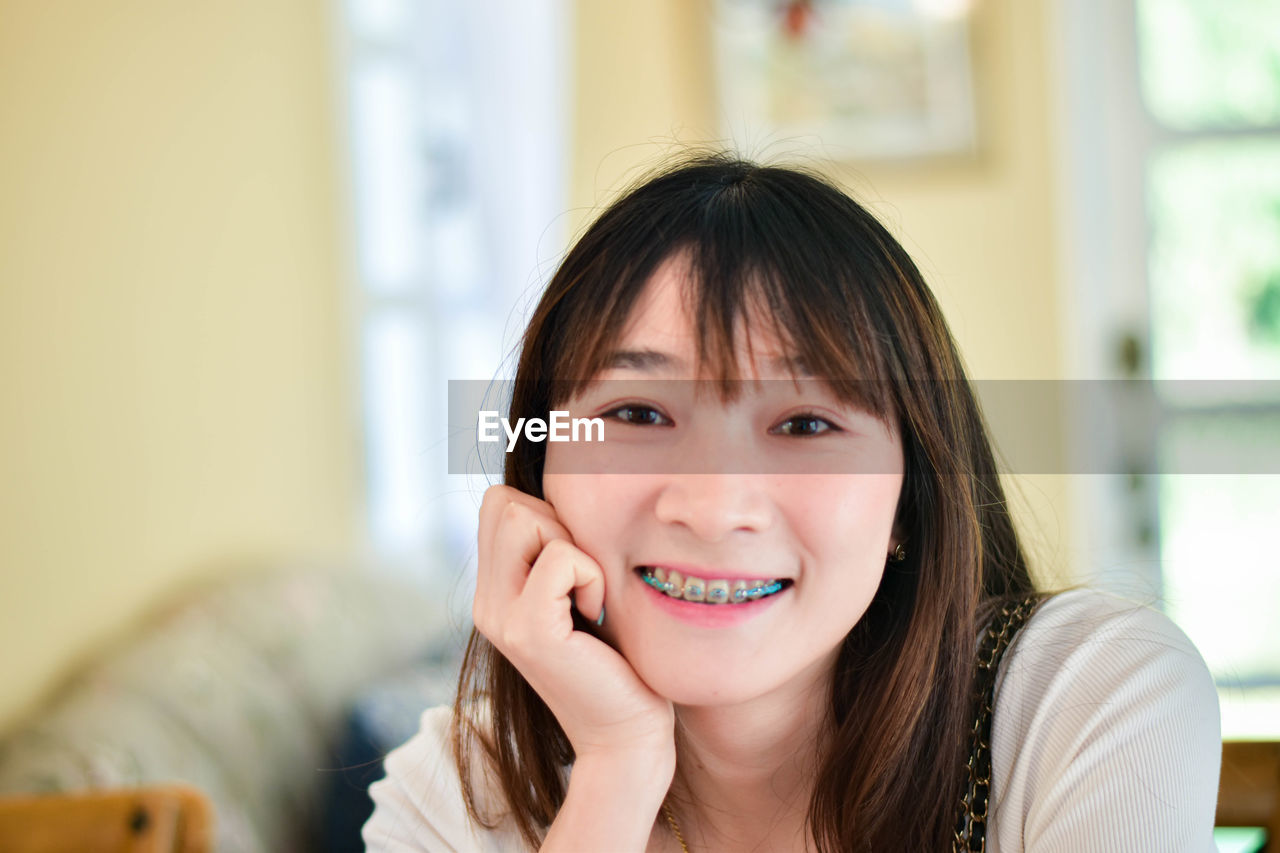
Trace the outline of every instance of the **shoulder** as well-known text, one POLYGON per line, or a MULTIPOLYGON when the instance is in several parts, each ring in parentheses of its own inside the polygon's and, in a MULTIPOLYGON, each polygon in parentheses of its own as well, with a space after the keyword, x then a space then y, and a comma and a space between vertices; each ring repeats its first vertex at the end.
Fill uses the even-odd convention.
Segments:
MULTIPOLYGON (((451 732, 454 710, 449 706, 438 706, 422 713, 419 732, 406 743, 389 753, 384 762, 386 777, 370 786, 369 793, 374 803, 374 813, 362 829, 366 850, 393 853, 413 851, 510 851, 526 849, 517 831, 501 822, 495 830, 479 826, 470 821, 452 751, 451 732)), ((482 807, 490 813, 495 798, 491 788, 479 791, 482 807)), ((480 756, 470 756, 470 760, 480 762, 480 756)))
POLYGON ((1210 850, 1221 746, 1217 693, 1207 666, 1187 636, 1163 614, 1149 608, 1091 590, 1071 590, 1043 601, 1002 661, 992 731, 994 817, 1001 850, 1137 849, 1210 850))
POLYGON ((1087 670, 1092 682, 1132 674, 1131 667, 1139 663, 1148 677, 1204 678, 1211 685, 1206 667, 1191 641, 1167 616, 1147 606, 1089 589, 1076 589, 1051 596, 1041 603, 1002 663, 1001 688, 1013 690, 1046 682, 1053 675, 1087 670))

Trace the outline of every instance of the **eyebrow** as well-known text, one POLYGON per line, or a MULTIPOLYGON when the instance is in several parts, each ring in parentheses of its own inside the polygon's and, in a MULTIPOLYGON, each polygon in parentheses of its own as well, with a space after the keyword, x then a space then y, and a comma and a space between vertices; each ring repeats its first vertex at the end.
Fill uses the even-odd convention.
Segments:
POLYGON ((619 369, 636 370, 644 372, 655 372, 666 369, 675 370, 683 367, 683 360, 669 354, 650 349, 641 350, 616 350, 609 353, 604 361, 604 369, 619 369))
MULTIPOLYGON (((684 361, 674 355, 651 349, 639 350, 616 350, 609 353, 604 360, 604 369, 616 369, 633 370, 650 373, 665 370, 678 371, 684 367, 684 361)), ((797 377, 812 378, 814 374, 807 360, 801 356, 781 355, 769 359, 768 364, 772 370, 779 373, 786 372, 797 377)))

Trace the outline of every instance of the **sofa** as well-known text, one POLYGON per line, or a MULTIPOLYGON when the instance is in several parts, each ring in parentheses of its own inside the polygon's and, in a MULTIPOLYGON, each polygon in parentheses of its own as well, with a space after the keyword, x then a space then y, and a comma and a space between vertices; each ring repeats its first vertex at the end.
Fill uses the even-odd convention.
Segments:
POLYGON ((0 795, 127 789, 177 781, 196 787, 213 806, 215 849, 232 853, 362 850, 358 829, 372 809, 365 790, 381 773, 381 756, 412 734, 423 707, 451 700, 462 634, 439 602, 424 595, 418 585, 369 570, 304 568, 242 573, 183 592, 147 618, 139 628, 95 654, 34 714, 0 739, 0 795))

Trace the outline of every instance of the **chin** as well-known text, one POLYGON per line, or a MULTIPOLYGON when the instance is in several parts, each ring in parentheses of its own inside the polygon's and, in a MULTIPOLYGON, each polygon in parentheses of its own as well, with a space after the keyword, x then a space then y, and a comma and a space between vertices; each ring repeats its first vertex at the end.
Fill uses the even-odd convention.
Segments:
POLYGON ((698 667, 680 668, 685 661, 675 661, 668 656, 659 659, 632 661, 633 666, 642 680, 656 693, 677 705, 708 707, 738 705, 761 697, 783 686, 775 679, 761 680, 761 673, 746 662, 734 663, 722 662, 718 671, 698 667))
POLYGON ((739 680, 695 678, 667 678, 667 682, 652 688, 677 706, 702 707, 723 707, 740 705, 760 697, 769 691, 758 685, 744 684, 739 680))

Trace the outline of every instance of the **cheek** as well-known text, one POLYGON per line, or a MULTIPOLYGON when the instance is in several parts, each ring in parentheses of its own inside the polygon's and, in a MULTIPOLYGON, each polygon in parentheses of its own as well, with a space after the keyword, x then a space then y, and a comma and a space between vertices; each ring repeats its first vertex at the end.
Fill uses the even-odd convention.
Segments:
POLYGON ((857 516, 870 522, 893 516, 904 479, 901 474, 860 474, 813 475, 789 479, 780 493, 789 505, 803 505, 808 513, 828 517, 841 512, 855 512, 857 516))
POLYGON ((822 642, 837 642, 861 620, 881 583, 885 570, 902 479, 900 475, 866 474, 812 478, 803 494, 793 494, 793 523, 811 575, 804 591, 813 605, 813 627, 823 626, 822 642))
POLYGON ((783 506, 789 507, 789 515, 802 543, 825 559, 836 555, 864 566, 868 563, 882 563, 887 556, 903 477, 897 474, 860 474, 809 477, 790 485, 780 497, 783 506))
POLYGON ((561 444, 548 443, 542 481, 543 498, 555 511, 558 518, 576 538, 578 534, 575 528, 591 522, 588 513, 592 503, 593 484, 590 477, 571 473, 570 460, 561 444))
POLYGON ((605 556, 604 545, 619 540, 623 524, 628 516, 627 507, 634 502, 624 485, 615 482, 616 478, 586 474, 546 474, 543 479, 543 492, 545 498, 555 511, 557 516, 573 537, 576 545, 598 560, 605 556))
POLYGON ((546 474, 543 479, 543 498, 552 506, 561 523, 565 525, 576 538, 579 533, 578 529, 590 526, 591 519, 590 512, 594 496, 591 483, 584 476, 565 474, 546 474))

